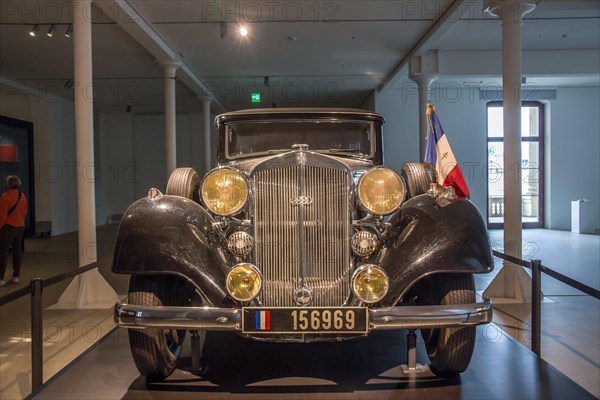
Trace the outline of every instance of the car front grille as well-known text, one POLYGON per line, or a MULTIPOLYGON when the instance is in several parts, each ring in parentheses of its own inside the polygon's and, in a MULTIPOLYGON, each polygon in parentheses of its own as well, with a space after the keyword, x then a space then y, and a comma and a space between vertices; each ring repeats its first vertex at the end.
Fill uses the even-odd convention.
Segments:
POLYGON ((334 166, 306 165, 291 165, 261 169, 253 174, 255 238, 255 261, 263 276, 263 287, 260 299, 263 306, 298 306, 294 299, 294 291, 303 286, 312 292, 311 306, 329 306, 342 305, 350 294, 350 257, 349 246, 350 224, 350 175, 345 169, 334 166))

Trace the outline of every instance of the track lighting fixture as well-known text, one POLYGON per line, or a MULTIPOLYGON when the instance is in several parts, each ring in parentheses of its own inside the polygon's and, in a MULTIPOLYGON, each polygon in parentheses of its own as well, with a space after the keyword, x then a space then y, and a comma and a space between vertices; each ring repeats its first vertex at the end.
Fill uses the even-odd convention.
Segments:
MULTIPOLYGON (((32 37, 36 37, 38 34, 40 29, 40 25, 38 24, 34 24, 28 34, 32 37)), ((56 31, 56 24, 50 24, 48 30, 46 34, 48 37, 53 38, 56 31)), ((73 30, 73 25, 71 24, 64 24, 68 26, 67 27, 65 33, 64 32, 65 37, 69 38, 72 36, 73 30)), ((57 24, 60 25, 64 25, 62 24, 57 24)))

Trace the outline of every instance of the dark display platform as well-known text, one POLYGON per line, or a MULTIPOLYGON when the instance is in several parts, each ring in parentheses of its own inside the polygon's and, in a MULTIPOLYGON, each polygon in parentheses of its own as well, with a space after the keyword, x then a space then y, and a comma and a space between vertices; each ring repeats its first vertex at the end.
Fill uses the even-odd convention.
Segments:
MULTIPOLYGON (((437 377, 427 370, 423 373, 412 375, 403 373, 402 364, 406 363, 406 331, 375 332, 365 339, 336 343, 298 344, 282 344, 262 343, 244 339, 230 333, 210 332, 204 341, 203 373, 199 376, 189 371, 192 364, 188 339, 177 369, 165 382, 148 383, 137 371, 130 355, 126 330, 119 329, 71 365, 32 398, 39 399, 303 399, 502 399, 595 399, 592 395, 523 346, 506 336, 494 325, 478 327, 477 342, 472 362, 467 371, 459 376, 443 378, 437 377)), ((417 362, 426 364, 427 358, 423 344, 418 342, 417 362)))

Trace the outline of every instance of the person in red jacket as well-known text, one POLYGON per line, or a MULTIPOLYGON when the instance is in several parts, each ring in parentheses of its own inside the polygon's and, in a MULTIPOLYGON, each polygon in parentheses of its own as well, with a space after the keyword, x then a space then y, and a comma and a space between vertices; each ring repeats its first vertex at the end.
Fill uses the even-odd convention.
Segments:
POLYGON ((24 231, 25 220, 27 213, 27 199, 20 189, 21 181, 19 177, 12 175, 6 178, 7 191, 0 196, 0 287, 8 284, 4 279, 4 275, 6 271, 8 257, 11 246, 13 253, 13 275, 11 279, 11 283, 19 283, 19 279, 22 259, 22 249, 21 245, 24 231))

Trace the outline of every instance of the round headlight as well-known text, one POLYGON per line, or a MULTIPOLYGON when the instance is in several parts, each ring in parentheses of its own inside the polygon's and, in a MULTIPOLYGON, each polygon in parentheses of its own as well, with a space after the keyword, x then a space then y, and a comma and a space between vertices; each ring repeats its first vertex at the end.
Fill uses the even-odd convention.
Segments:
POLYGON ((248 197, 248 186, 243 176, 239 173, 231 169, 225 168, 218 169, 208 174, 203 181, 201 192, 203 202, 209 210, 215 214, 222 216, 229 216, 234 214, 241 210, 245 203, 248 197))
POLYGON ((369 212, 376 215, 386 215, 391 213, 398 209, 404 200, 405 194, 405 186, 400 176, 390 169, 382 167, 376 167, 363 174, 359 181, 357 190, 359 200, 362 206, 369 212))
POLYGON ((388 278, 385 272, 380 268, 374 265, 364 265, 355 271, 352 282, 355 295, 362 301, 366 303, 375 303, 381 300, 386 294, 388 290, 389 284, 388 278))
POLYGON ((234 299, 244 303, 255 298, 259 293, 261 289, 261 277, 259 272, 256 267, 251 264, 245 263, 234 266, 228 273, 226 280, 226 286, 229 293, 234 299))

